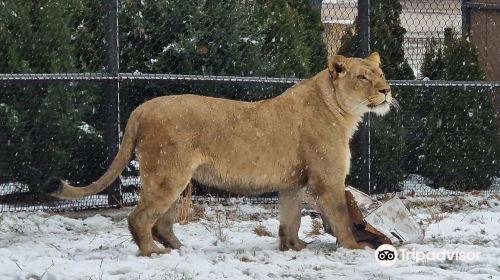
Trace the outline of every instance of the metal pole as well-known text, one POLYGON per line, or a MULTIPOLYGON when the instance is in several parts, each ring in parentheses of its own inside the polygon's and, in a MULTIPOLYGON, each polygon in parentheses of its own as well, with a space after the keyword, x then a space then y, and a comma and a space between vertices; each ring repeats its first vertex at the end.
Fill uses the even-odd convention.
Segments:
MULTIPOLYGON (((371 114, 365 115, 359 128, 360 142, 359 148, 361 159, 359 162, 361 164, 360 185, 358 188, 370 194, 371 194, 370 169, 370 144, 371 146, 370 137, 370 124, 371 114)), ((360 47, 360 57, 368 57, 370 50, 370 0, 358 0, 358 17, 359 25, 360 47)))
POLYGON ((360 27, 359 31, 360 41, 360 56, 365 57, 369 55, 370 47, 370 0, 358 0, 358 19, 360 27))
POLYGON ((461 4, 462 18, 462 35, 466 37, 469 37, 470 33, 470 9, 468 5, 469 4, 469 0, 462 0, 461 4))
MULTIPOLYGON (((118 0, 106 0, 105 4, 106 22, 107 29, 106 34, 106 71, 117 79, 110 80, 106 85, 105 90, 104 101, 106 106, 105 113, 106 114, 105 123, 104 139, 107 150, 107 159, 106 166, 110 166, 117 153, 119 148, 120 138, 119 105, 119 56, 118 33, 118 0)), ((108 189, 108 204, 115 205, 121 206, 123 202, 121 190, 120 180, 116 180, 108 189)))

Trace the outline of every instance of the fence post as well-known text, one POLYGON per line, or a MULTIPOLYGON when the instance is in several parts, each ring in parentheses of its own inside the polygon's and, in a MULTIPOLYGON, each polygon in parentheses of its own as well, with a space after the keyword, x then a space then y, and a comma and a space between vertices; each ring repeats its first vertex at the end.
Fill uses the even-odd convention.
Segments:
MULTIPOLYGON (((359 162, 361 164, 360 169, 360 186, 355 186, 364 192, 371 193, 370 176, 370 125, 371 113, 365 115, 359 127, 360 145, 359 149, 361 158, 359 162)), ((359 32, 360 40, 360 57, 368 57, 370 50, 370 0, 358 0, 358 19, 360 26, 359 32)))
POLYGON ((468 5, 469 0, 462 0, 461 2, 462 22, 462 36, 464 36, 469 37, 470 29, 470 9, 468 5))
MULTIPOLYGON (((119 56, 118 33, 118 0, 106 0, 105 5, 105 17, 107 29, 106 34, 106 71, 117 78, 113 79, 106 83, 104 95, 105 113, 104 139, 107 151, 107 159, 106 166, 110 166, 119 149, 120 137, 119 106, 119 56)), ((116 180, 108 189, 108 204, 122 206, 123 202, 121 190, 120 180, 116 180)))

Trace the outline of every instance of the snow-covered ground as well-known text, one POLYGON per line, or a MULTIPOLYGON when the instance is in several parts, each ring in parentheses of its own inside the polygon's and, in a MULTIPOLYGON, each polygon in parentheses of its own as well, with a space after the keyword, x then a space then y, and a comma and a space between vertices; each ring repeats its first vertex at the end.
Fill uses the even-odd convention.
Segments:
POLYGON ((335 238, 321 232, 317 234, 312 230, 319 220, 306 215, 302 217, 300 237, 310 243, 305 250, 281 252, 277 249, 278 212, 275 206, 262 207, 236 203, 231 206, 205 206, 204 215, 196 214, 202 218, 187 225, 175 224, 175 230, 184 247, 167 255, 149 257, 137 257, 138 249, 131 241, 125 217, 129 210, 102 210, 96 214, 92 212, 71 213, 64 216, 40 212, 36 213, 0 213, 0 279, 43 279, 52 280, 77 279, 288 279, 500 279, 500 197, 496 195, 470 196, 439 198, 410 198, 405 201, 412 213, 423 225, 426 233, 424 244, 409 244, 398 248, 427 252, 445 249, 451 251, 480 252, 479 260, 471 261, 428 261, 417 263, 411 260, 399 261, 392 267, 382 267, 376 263, 373 249, 348 250, 335 246, 335 238), (254 233, 255 228, 267 229, 271 236, 259 236, 254 233))

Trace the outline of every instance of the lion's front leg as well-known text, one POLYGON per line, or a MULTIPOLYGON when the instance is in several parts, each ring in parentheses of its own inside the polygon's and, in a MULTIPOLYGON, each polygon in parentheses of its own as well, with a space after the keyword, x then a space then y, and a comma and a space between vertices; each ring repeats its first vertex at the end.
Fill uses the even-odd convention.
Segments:
POLYGON ((306 243, 298 238, 298 232, 300 227, 301 219, 301 210, 300 206, 302 199, 300 193, 295 190, 293 191, 284 191, 280 192, 279 197, 280 212, 279 241, 279 249, 283 251, 290 249, 298 251, 306 247, 306 243))
POLYGON ((346 177, 339 176, 335 176, 343 179, 342 180, 333 178, 329 179, 324 178, 312 180, 310 180, 309 191, 313 194, 320 209, 322 216, 328 223, 332 227, 339 244, 344 248, 353 249, 364 249, 367 245, 363 243, 358 243, 355 239, 352 230, 352 223, 349 215, 345 193, 344 178, 346 177))

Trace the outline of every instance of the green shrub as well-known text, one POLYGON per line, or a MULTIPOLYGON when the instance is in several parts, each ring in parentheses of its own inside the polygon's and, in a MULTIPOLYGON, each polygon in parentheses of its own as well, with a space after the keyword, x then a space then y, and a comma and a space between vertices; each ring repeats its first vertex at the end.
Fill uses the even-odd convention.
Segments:
MULTIPOLYGON (((432 186, 458 190, 487 189, 492 185, 492 178, 500 176, 499 155, 499 143, 495 121, 495 115, 490 98, 491 90, 482 88, 451 87, 437 90, 427 95, 428 101, 420 106, 430 106, 427 110, 425 131, 422 135, 421 154, 418 158, 419 172, 432 180, 432 186)), ((433 42, 427 50, 423 70, 423 75, 432 79, 443 80, 484 80, 484 75, 479 65, 477 50, 466 38, 452 35, 445 39, 444 45, 441 49, 433 42)))

